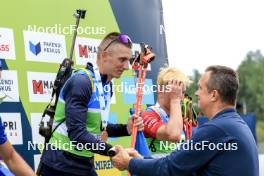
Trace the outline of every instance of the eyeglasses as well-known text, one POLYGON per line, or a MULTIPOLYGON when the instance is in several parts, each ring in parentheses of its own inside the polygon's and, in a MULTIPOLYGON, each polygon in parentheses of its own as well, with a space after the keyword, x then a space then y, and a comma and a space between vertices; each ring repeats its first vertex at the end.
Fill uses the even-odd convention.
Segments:
POLYGON ((132 42, 128 35, 122 34, 120 34, 117 38, 113 40, 107 45, 103 51, 106 51, 111 45, 112 44, 117 41, 127 46, 131 47, 132 46, 132 42))

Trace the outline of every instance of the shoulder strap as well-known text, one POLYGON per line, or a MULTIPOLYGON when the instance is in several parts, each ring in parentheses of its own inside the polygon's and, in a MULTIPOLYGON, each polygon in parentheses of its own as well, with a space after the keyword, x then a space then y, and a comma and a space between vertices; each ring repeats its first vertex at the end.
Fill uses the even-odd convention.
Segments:
POLYGON ((94 79, 92 76, 92 73, 85 68, 79 68, 81 69, 77 69, 73 70, 73 73, 75 73, 79 71, 81 71, 85 72, 89 79, 90 79, 92 87, 92 90, 94 90, 94 81, 93 83, 94 79))

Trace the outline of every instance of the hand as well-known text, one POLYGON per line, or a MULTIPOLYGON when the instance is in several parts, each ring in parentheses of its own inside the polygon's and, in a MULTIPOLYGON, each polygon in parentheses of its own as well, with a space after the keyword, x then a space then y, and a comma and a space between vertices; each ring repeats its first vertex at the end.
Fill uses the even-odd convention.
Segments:
POLYGON ((129 148, 125 149, 126 151, 129 155, 130 156, 134 158, 144 159, 143 156, 142 156, 133 148, 129 148))
POLYGON ((113 157, 111 159, 113 163, 114 167, 115 167, 120 170, 122 171, 124 170, 128 170, 128 166, 131 159, 131 158, 128 153, 122 146, 118 145, 115 146, 116 153, 117 154, 113 157))
POLYGON ((138 116, 136 119, 134 114, 134 116, 132 119, 131 117, 128 119, 127 130, 130 135, 132 133, 133 125, 133 123, 136 127, 137 125, 138 131, 143 131, 144 127, 144 125, 142 117, 138 116), (134 120, 134 124, 133 122, 134 120))
POLYGON ((184 85, 182 81, 174 80, 169 80, 168 83, 168 89, 166 91, 167 94, 169 94, 170 100, 173 101, 178 100, 182 100, 184 96, 183 93, 184 85))

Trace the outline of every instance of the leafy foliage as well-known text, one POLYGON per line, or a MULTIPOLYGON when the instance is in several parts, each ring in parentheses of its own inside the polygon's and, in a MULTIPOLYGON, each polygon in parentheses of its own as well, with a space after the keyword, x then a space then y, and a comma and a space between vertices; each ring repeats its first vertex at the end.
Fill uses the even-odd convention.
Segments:
POLYGON ((248 113, 249 112, 254 112, 256 115, 258 120, 264 121, 264 57, 260 54, 259 50, 255 52, 250 52, 248 53, 246 58, 245 59, 240 65, 237 71, 239 76, 240 84, 240 86, 238 98, 238 102, 244 103, 246 105, 248 113))

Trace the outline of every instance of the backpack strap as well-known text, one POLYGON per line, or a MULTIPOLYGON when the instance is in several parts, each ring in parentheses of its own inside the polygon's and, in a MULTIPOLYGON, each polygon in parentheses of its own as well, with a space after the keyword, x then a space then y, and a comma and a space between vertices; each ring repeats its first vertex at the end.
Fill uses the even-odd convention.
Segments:
POLYGON ((94 79, 92 76, 92 73, 88 70, 85 68, 79 68, 81 69, 77 69, 73 70, 73 73, 75 73, 79 71, 81 71, 85 72, 88 77, 89 78, 91 82, 92 90, 94 90, 94 81, 93 83, 94 79))

